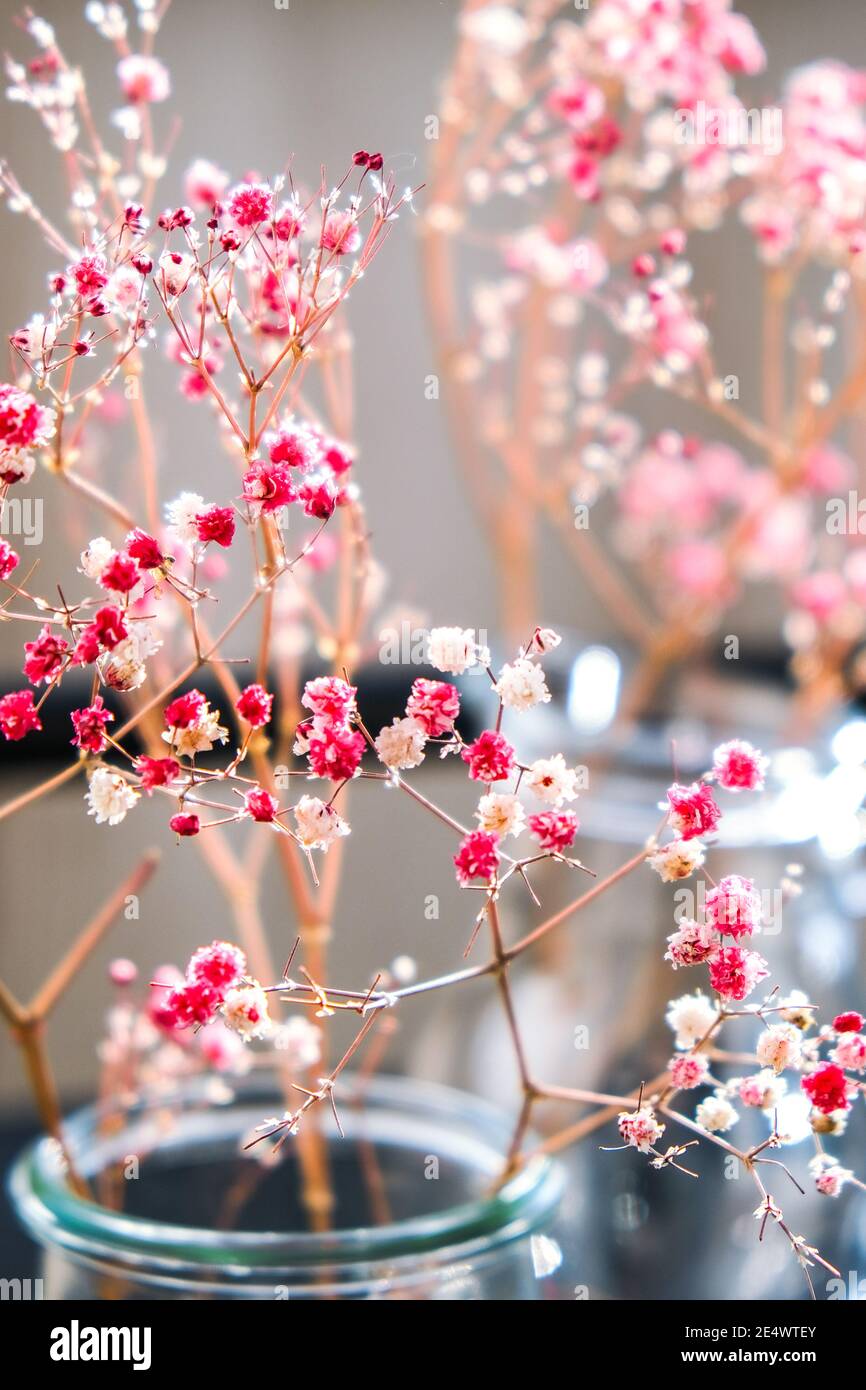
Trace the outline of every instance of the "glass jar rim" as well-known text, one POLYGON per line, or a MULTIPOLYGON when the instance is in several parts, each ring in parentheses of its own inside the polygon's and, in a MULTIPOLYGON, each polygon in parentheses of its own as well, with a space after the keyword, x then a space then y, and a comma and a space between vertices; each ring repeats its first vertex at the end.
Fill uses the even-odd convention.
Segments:
MULTIPOLYGON (((303 1273, 324 1266, 349 1268, 432 1255, 451 1262, 519 1240, 539 1229, 558 1205, 564 1185, 561 1167, 545 1154, 533 1157, 500 1187, 452 1207, 375 1226, 335 1229, 323 1232, 230 1231, 164 1222, 115 1211, 79 1196, 67 1185, 62 1157, 52 1140, 42 1137, 26 1149, 10 1171, 9 1187, 18 1216, 31 1235, 44 1246, 59 1246, 87 1262, 179 1275, 224 1265, 237 1277, 278 1271, 303 1273)), ((510 1134, 509 1119, 497 1108, 466 1093, 426 1081, 383 1075, 364 1081, 364 1108, 355 1114, 393 1113, 396 1119, 412 1116, 440 1141, 461 1125, 477 1147, 502 1160, 510 1134)), ((146 1096, 129 1108, 93 1104, 73 1114, 65 1126, 66 1141, 75 1160, 100 1120, 117 1111, 131 1117, 177 1102, 207 1101, 207 1077, 187 1079, 171 1093, 146 1096)), ((260 1072, 231 1080, 236 1096, 246 1100, 265 1093, 260 1072)), ((343 1125, 349 1135, 352 1121, 345 1108, 358 1084, 349 1074, 341 1078, 343 1125)), ((131 1152, 122 1145, 123 1129, 112 1135, 114 1155, 131 1152)), ((84 1164, 84 1177, 93 1176, 103 1164, 84 1164)), ((273 1081, 266 1091, 273 1098, 273 1081)))

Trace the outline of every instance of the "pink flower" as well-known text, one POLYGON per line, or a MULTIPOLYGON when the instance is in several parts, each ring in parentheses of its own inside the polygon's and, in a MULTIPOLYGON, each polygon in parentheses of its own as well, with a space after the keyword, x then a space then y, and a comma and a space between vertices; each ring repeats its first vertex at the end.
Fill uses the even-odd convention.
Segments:
POLYGON ((169 821, 170 828, 180 837, 191 837, 197 835, 200 831, 200 820, 197 814, 191 813, 177 813, 169 821))
POLYGON ((839 1066, 858 1073, 866 1072, 866 1039, 860 1034, 851 1032, 842 1034, 831 1053, 831 1057, 839 1066))
POLYGON ((117 74, 125 99, 132 104, 140 104, 160 102, 168 97, 171 89, 168 71, 160 61, 152 56, 137 54, 126 54, 118 63, 117 74))
POLYGON ((271 219, 273 213, 274 201, 272 190, 265 184, 247 184, 238 185, 229 195, 227 208, 229 215, 238 226, 244 228, 253 228, 271 219))
POLYGON ((341 725, 325 723, 323 719, 315 719, 309 738, 308 756, 310 767, 315 775, 341 781, 353 777, 358 769, 365 749, 365 741, 363 735, 341 725))
POLYGON ((303 483, 298 490, 298 498, 302 502, 305 515, 324 521, 331 517, 336 507, 339 497, 331 480, 324 480, 318 483, 303 483))
POLYGON ((134 589, 140 578, 139 567, 136 561, 130 556, 122 552, 116 552, 100 575, 99 580, 102 587, 111 592, 127 594, 134 589))
POLYGON ((719 785, 730 791, 747 790, 761 790, 764 785, 764 776, 769 761, 748 742, 741 740, 734 740, 717 747, 714 753, 713 774, 719 785))
POLYGON ((339 256, 356 252, 361 245, 361 234, 353 214, 345 211, 333 211, 326 217, 319 244, 324 250, 339 256))
POLYGON ((173 1017, 175 1027, 182 1029, 195 1025, 204 1025, 213 1018, 222 1001, 221 992, 205 981, 188 981, 181 986, 170 991, 163 1007, 164 1016, 167 1020, 173 1017))
POLYGON ((273 702, 273 695, 269 694, 260 684, 255 683, 246 687, 237 700, 235 707, 239 716, 254 728, 261 728, 270 721, 273 702))
POLYGON ((729 875, 722 878, 717 886, 706 894, 706 912, 708 921, 718 928, 721 933, 736 938, 752 933, 761 920, 761 900, 752 881, 737 875, 729 875))
POLYGON ((140 570, 159 570, 163 568, 166 559, 157 540, 141 528, 136 528, 127 535, 125 544, 127 553, 138 565, 140 570))
POLYGON ((6 541, 0 541, 0 579, 6 580, 18 565, 20 561, 17 553, 10 547, 6 541))
POLYGON ((310 680, 306 683, 300 702, 316 715, 328 721, 346 722, 354 709, 356 689, 340 678, 331 676, 325 676, 310 680))
POLYGON ((457 879, 461 886, 468 886, 473 879, 480 878, 489 882, 495 878, 499 861, 497 846, 499 838, 497 833, 478 830, 469 833, 462 841, 453 861, 456 869, 457 879))
POLYGON ((406 707, 407 716, 414 718, 422 725, 428 738, 435 738, 451 731, 460 712, 460 698, 456 688, 450 683, 418 677, 414 682, 406 707))
POLYGON ((75 280, 78 293, 83 299, 89 299, 95 295, 108 284, 109 276, 106 262, 104 257, 100 255, 86 255, 68 269, 75 280))
POLYGON ((207 702, 203 694, 196 688, 174 699, 164 710, 164 718, 167 729, 185 729, 190 727, 198 721, 204 710, 207 702))
POLYGON ((189 203, 202 207, 211 208, 222 199, 229 182, 229 176, 207 160, 197 159, 190 167, 185 176, 184 184, 185 196, 189 203))
POLYGON ((851 1102, 849 1097, 850 1085, 841 1067, 833 1063, 823 1062, 814 1071, 801 1078, 801 1087, 808 1097, 813 1107, 824 1114, 831 1114, 838 1111, 848 1111, 851 1107, 851 1102))
POLYGON ((195 516, 195 525, 199 541, 204 543, 213 542, 227 549, 233 541, 235 529, 235 514, 232 507, 223 507, 214 504, 195 516))
POLYGON ((714 800, 711 788, 705 783, 693 783, 687 787, 675 784, 668 789, 667 795, 671 810, 671 823, 685 841, 714 831, 721 817, 721 813, 714 800))
POLYGON ((35 641, 25 643, 24 648, 26 656, 23 669, 25 676, 34 684, 38 684, 42 681, 48 682, 62 669, 65 657, 69 650, 69 645, 63 638, 55 635, 49 626, 45 624, 35 641))
POLYGON ((270 462, 298 469, 302 472, 312 472, 321 464, 323 456, 321 437, 307 425, 297 423, 290 417, 277 431, 265 438, 270 462))
POLYGON ((33 693, 29 689, 9 693, 0 700, 0 730, 7 741, 19 741, 32 731, 42 731, 42 725, 38 713, 33 704, 33 693))
POLYGON ((246 811, 254 821, 264 823, 269 823, 274 821, 279 805, 278 801, 264 788, 258 786, 247 791, 244 798, 246 811))
POLYGON ((855 1011, 850 1011, 838 1014, 833 1021, 833 1028, 837 1033, 858 1032, 862 1029, 866 1020, 863 1015, 855 1011))
POLYGON ((142 755, 135 760, 134 767, 141 779, 140 784, 141 788, 151 794, 154 788, 165 786, 171 783, 178 775, 180 771, 180 765, 177 760, 171 757, 159 758, 142 755))
POLYGON ((39 405, 32 395, 12 384, 0 384, 0 464, 5 464, 7 456, 42 445, 50 438, 53 428, 54 417, 51 411, 39 405))
POLYGON ((192 955, 187 968, 187 979, 192 982, 206 983, 222 994, 237 984, 247 973, 247 963, 244 953, 235 944, 225 941, 215 940, 208 946, 200 948, 192 955))
POLYGON ((255 512, 270 513, 296 501, 297 493, 287 466, 259 460, 253 463, 243 478, 243 496, 255 512))
POLYGON ((677 1055, 669 1061, 668 1068, 672 1084, 678 1089, 685 1090, 692 1089, 700 1085, 706 1080, 709 1070, 709 1060, 701 1053, 688 1053, 677 1055))
POLYGON ((620 1134, 626 1144, 637 1148, 640 1152, 647 1153, 653 1148, 664 1132, 665 1126, 656 1120, 653 1110, 646 1106, 630 1113, 622 1112, 618 1117, 618 1126, 620 1134))
POLYGON ((720 943, 717 932, 707 923, 699 923, 690 919, 684 919, 679 924, 677 931, 668 937, 668 949, 664 958, 671 961, 674 969, 705 963, 719 947, 720 943))
POLYGON ((579 820, 573 811, 557 811, 551 810, 529 816, 527 823, 530 832, 544 850, 561 853, 571 846, 579 828, 579 820))
POLYGON ((710 983, 723 1000, 738 1002, 746 998, 760 981, 769 975, 766 961, 756 952, 736 947, 721 948, 709 961, 710 983))
POLYGON ((489 730, 484 730, 474 742, 461 750, 461 757, 469 766, 471 779, 491 783, 508 777, 514 768, 514 749, 502 734, 489 730))
POLYGON ((112 606, 107 606, 96 611, 94 619, 79 636, 72 658, 74 664, 89 664, 96 660, 102 650, 111 651, 129 635, 124 616, 120 609, 112 606))
POLYGON ((71 718, 75 731, 75 736, 71 741, 74 745, 94 754, 102 752, 107 743, 105 733, 106 725, 114 720, 114 714, 105 708, 101 696, 96 696, 91 706, 71 711, 71 718))

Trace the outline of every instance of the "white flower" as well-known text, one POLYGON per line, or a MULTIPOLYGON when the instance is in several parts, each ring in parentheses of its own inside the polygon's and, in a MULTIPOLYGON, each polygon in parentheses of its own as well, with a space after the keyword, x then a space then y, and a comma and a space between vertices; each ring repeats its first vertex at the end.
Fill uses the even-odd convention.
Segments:
POLYGON ((321 1031, 303 1016, 296 1015, 274 1029, 272 1035, 274 1047, 280 1052, 285 1053, 290 1069, 296 1071, 307 1069, 316 1065, 321 1059, 321 1031))
POLYGON ((664 882, 676 881, 687 877, 704 862, 704 846, 696 839, 687 841, 676 839, 667 845, 659 848, 650 855, 648 861, 650 867, 656 871, 664 882))
POLYGON ((772 1067, 776 1074, 797 1062, 801 1054, 800 1034, 796 1027, 788 1022, 769 1026, 758 1040, 756 1048, 757 1059, 763 1066, 772 1067))
POLYGON ((110 278, 105 290, 106 298, 113 304, 122 309, 134 308, 139 302, 142 296, 143 276, 130 265, 124 265, 116 268, 110 278))
POLYGON ((185 728, 164 730, 161 737, 171 745, 180 756, 192 756, 200 752, 211 751, 215 742, 226 743, 228 736, 228 730, 219 724, 219 711, 212 711, 207 702, 201 713, 194 723, 185 728))
POLYGON ((394 718, 391 725, 383 728, 375 741, 375 746, 380 759, 384 764, 393 770, 409 769, 417 766, 423 761, 426 738, 426 734, 420 723, 412 717, 394 718))
POLYGON ((204 499, 200 495, 188 492, 184 492, 166 506, 166 514, 169 526, 184 544, 193 546, 199 541, 195 520, 196 515, 205 509, 204 499))
POLYGON ((823 1195, 833 1197, 838 1197, 845 1183, 853 1177, 853 1173, 849 1170, 842 1168, 833 1156, 824 1152, 820 1152, 810 1159, 808 1166, 811 1174, 814 1178, 817 1191, 823 1195))
POLYGON ((238 1033, 245 1042, 264 1037, 270 1032, 272 1025, 268 1012, 268 1002, 266 993, 256 981, 233 988, 227 992, 222 1005, 222 1014, 226 1025, 238 1033))
POLYGON ((168 297, 173 298, 179 296, 185 289, 195 269, 196 263, 194 257, 188 254, 170 251, 166 251, 160 256, 158 264, 161 273, 156 282, 168 297))
POLYGON ((128 637, 117 644, 112 651, 103 655, 97 663, 100 679, 111 688, 123 691, 131 691, 140 687, 146 677, 146 659, 162 647, 162 640, 155 637, 149 625, 143 622, 135 622, 128 637))
POLYGON ((516 836, 522 832, 525 824, 525 811, 517 796, 512 794, 491 792, 481 798, 476 813, 481 829, 489 833, 496 833, 502 837, 508 834, 516 836))
POLYGON ((552 629, 542 628, 536 628, 532 638, 526 650, 530 652, 545 654, 559 646, 562 640, 561 636, 552 629))
POLYGON ((117 552, 106 537, 100 537, 93 538, 80 556, 80 571, 92 580, 97 581, 117 552))
POLYGON ((428 645, 428 657, 431 665, 440 671, 461 674, 476 663, 479 658, 474 630, 455 627, 441 627, 430 630, 428 645))
POLYGON ((715 1006, 701 991, 692 994, 688 994, 669 1002, 665 1020, 676 1034, 677 1047, 688 1048, 704 1036, 718 1016, 715 1006))
POLYGON ((540 703, 550 702, 551 696, 546 684, 543 670, 537 663, 527 658, 518 658, 515 662, 505 665, 494 688, 505 707, 520 710, 527 710, 540 703))
POLYGON ((139 799, 139 794, 120 775, 103 766, 94 770, 89 779, 89 788, 85 796, 90 808, 87 814, 95 816, 97 824, 118 825, 139 799))
POLYGON ((714 1133, 726 1131, 739 1121, 739 1116, 735 1108, 724 1095, 717 1093, 702 1100, 696 1108, 695 1117, 697 1123, 710 1132, 714 1133))
POLYGON ((309 849, 318 848, 325 851, 338 837, 350 834, 350 827, 339 815, 333 807, 329 806, 318 798, 306 795, 299 800, 294 809, 297 835, 303 845, 309 849))
POLYGON ((560 806, 563 801, 573 801, 577 795, 576 787, 577 779, 576 771, 568 768, 562 754, 556 754, 547 759, 540 759, 531 764, 523 784, 542 801, 555 806, 560 806))

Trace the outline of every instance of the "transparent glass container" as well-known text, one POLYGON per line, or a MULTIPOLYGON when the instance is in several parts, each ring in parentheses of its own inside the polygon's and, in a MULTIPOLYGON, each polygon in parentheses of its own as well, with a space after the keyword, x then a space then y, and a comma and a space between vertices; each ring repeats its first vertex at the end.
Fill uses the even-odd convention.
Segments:
POLYGON ((274 1073, 252 1073, 229 1087, 197 1077, 170 1095, 144 1098, 126 1111, 90 1107, 72 1116, 67 1129, 70 1156, 98 1194, 112 1193, 112 1207, 80 1199, 69 1189, 56 1145, 43 1139, 24 1152, 11 1173, 10 1188, 19 1219, 44 1251, 44 1297, 55 1300, 300 1299, 532 1300, 543 1295, 539 1278, 556 1270, 559 1248, 548 1235, 562 1192, 562 1171, 547 1158, 534 1160, 497 1191, 496 1182, 511 1129, 506 1115, 458 1091, 396 1077, 381 1077, 364 1085, 363 1104, 356 1103, 357 1083, 341 1077, 338 1104, 345 1137, 341 1138, 330 1114, 321 1116, 321 1135, 335 1199, 333 1230, 311 1233, 300 1195, 301 1181, 295 1138, 283 1145, 279 1162, 263 1159, 264 1145, 242 1152, 258 1124, 283 1107, 274 1073))

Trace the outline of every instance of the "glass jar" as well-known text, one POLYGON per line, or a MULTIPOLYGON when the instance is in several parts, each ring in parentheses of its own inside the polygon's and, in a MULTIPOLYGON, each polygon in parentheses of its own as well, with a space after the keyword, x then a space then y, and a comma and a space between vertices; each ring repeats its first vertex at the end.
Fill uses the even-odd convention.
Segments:
POLYGON ((43 1138, 21 1156, 11 1174, 11 1190, 18 1217, 44 1251, 43 1296, 53 1300, 306 1299, 530 1300, 541 1296, 538 1277, 557 1268, 559 1247, 544 1233, 554 1218, 562 1188, 562 1173, 552 1161, 539 1157, 496 1191, 511 1124, 499 1111, 458 1091, 396 1077, 380 1077, 364 1084, 362 1104, 353 1078, 340 1078, 338 1102, 344 1137, 340 1137, 329 1111, 318 1119, 335 1202, 333 1230, 311 1233, 302 1204, 296 1139, 287 1140, 275 1162, 262 1144, 243 1150, 265 1117, 284 1108, 274 1072, 254 1072, 227 1085, 201 1077, 184 1082, 175 1093, 144 1097, 126 1110, 92 1107, 74 1114, 66 1127, 70 1155, 97 1194, 114 1193, 111 1207, 80 1199, 69 1189, 57 1145, 43 1138))

